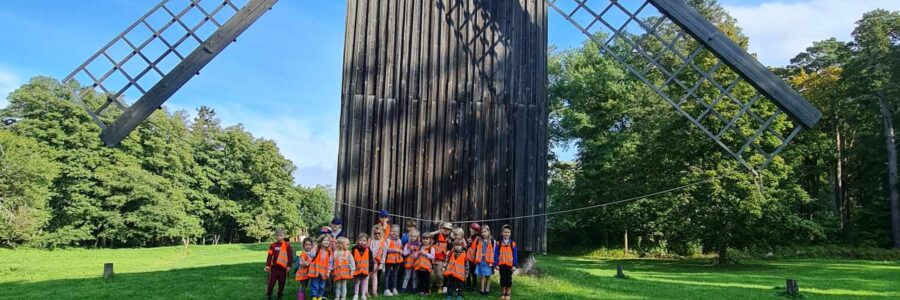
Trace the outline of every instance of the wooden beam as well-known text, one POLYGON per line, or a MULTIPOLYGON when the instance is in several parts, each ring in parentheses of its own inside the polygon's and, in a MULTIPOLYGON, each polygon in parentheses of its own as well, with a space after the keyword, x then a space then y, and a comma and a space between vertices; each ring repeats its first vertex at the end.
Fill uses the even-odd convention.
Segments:
POLYGON ((103 130, 100 138, 109 146, 116 146, 132 131, 183 86, 195 75, 251 25, 275 4, 279 0, 252 0, 233 17, 220 27, 203 43, 176 66, 149 90, 136 102, 125 111, 114 123, 103 130))
POLYGON ((683 0, 649 0, 659 11, 674 22, 745 79, 767 97, 773 100, 776 104, 804 127, 809 128, 813 127, 821 118, 821 112, 813 106, 776 75, 763 65, 755 58, 721 32, 711 23, 683 0))

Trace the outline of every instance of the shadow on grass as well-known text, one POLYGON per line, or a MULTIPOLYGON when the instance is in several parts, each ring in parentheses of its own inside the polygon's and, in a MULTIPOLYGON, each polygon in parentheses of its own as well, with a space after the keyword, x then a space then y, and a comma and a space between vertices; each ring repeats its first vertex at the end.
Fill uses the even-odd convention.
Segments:
POLYGON ((179 269, 138 273, 118 273, 113 279, 105 280, 101 277, 55 280, 35 282, 16 282, 0 283, 0 298, 11 299, 175 299, 256 299, 263 298, 267 278, 262 263, 247 263, 241 264, 179 269))
MULTIPOLYGON (((538 266, 541 272, 540 276, 516 276, 514 286, 514 299, 775 299, 773 287, 783 286, 786 275, 798 279, 803 293, 816 298, 846 299, 851 298, 895 298, 900 296, 896 286, 896 272, 890 268, 877 268, 848 275, 841 271, 829 270, 827 263, 798 266, 759 263, 754 265, 723 266, 677 261, 649 260, 596 260, 562 257, 538 257, 538 266), (614 278, 616 264, 622 264, 629 279, 614 278)), ((98 276, 89 278, 52 280, 35 282, 12 282, 0 283, 0 298, 19 299, 131 299, 135 298, 164 299, 261 299, 265 289, 266 275, 262 270, 264 265, 260 262, 135 273, 122 273, 107 281, 98 276)), ((492 296, 484 297, 471 293, 465 293, 466 299, 492 299, 498 296, 497 279, 495 275, 492 296)), ((285 299, 292 298, 296 290, 296 283, 289 279, 285 299)), ((422 299, 416 296, 391 297, 396 300, 422 299)), ((253 244, 250 249, 265 249, 266 244, 253 244)), ((442 299, 437 294, 429 298, 442 299)))
POLYGON ((802 292, 820 298, 844 299, 849 298, 885 298, 900 297, 900 290, 891 284, 897 279, 890 264, 868 269, 865 263, 855 271, 835 270, 831 267, 841 262, 799 262, 795 265, 790 262, 784 264, 757 262, 734 265, 716 265, 701 261, 643 260, 626 259, 608 260, 598 260, 564 257, 546 257, 540 260, 540 267, 548 277, 538 280, 545 282, 557 280, 566 282, 575 289, 580 289, 603 298, 631 297, 636 298, 670 298, 739 299, 755 298, 772 299, 773 288, 783 286, 785 278, 794 278, 800 280, 802 292), (631 279, 624 280, 613 278, 616 267, 621 264, 631 279))

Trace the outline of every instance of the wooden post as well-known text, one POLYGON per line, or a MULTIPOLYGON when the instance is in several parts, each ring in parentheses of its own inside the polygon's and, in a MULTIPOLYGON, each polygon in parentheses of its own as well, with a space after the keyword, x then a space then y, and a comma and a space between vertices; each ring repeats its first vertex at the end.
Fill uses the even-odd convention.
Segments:
POLYGON ((106 279, 111 279, 114 275, 113 267, 113 263, 105 263, 104 266, 103 278, 106 279))
POLYGON ((624 232, 624 251, 627 255, 629 248, 628 235, 628 231, 627 228, 624 232))
POLYGON ((796 296, 800 295, 799 288, 797 281, 793 279, 787 279, 786 282, 786 295, 791 296, 796 296))
POLYGON ((621 264, 618 264, 617 267, 617 272, 616 277, 619 278, 625 278, 624 271, 623 273, 623 268, 621 264))

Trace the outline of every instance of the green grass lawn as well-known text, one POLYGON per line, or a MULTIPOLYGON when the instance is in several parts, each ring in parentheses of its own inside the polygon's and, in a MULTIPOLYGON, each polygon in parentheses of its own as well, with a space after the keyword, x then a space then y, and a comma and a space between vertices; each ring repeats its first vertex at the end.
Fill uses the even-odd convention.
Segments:
MULTIPOLYGON (((711 265, 705 262, 637 259, 629 260, 603 260, 556 256, 540 256, 538 264, 540 274, 536 276, 518 276, 514 278, 514 299, 604 299, 617 298, 642 299, 776 299, 774 287, 783 286, 786 278, 797 278, 802 292, 809 299, 900 298, 900 262, 837 260, 801 260, 747 261, 739 265, 711 265), (614 278, 616 264, 623 264, 629 279, 614 278)), ((197 246, 186 250, 180 247, 104 250, 0 250, 0 299, 59 299, 63 298, 102 299, 106 298, 127 299, 133 298, 178 299, 261 299, 265 289, 266 275, 263 271, 266 244, 197 246), (117 276, 109 282, 101 278, 104 262, 114 262, 117 276)), ((496 279, 493 294, 487 297, 471 293, 464 295, 468 299, 498 299, 496 279)), ((297 285, 292 280, 285 300, 293 298, 297 285)), ((402 296, 391 299, 416 299, 418 296, 402 296)))

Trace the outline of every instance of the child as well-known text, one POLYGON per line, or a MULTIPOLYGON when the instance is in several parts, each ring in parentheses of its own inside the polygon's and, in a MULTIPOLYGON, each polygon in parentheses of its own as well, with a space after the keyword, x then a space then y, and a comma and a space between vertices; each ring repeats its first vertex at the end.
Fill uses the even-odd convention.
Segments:
POLYGON ((368 245, 368 235, 365 233, 360 233, 357 238, 357 244, 353 249, 352 253, 356 268, 357 269, 353 272, 354 280, 354 296, 353 300, 358 300, 361 295, 362 300, 367 300, 368 281, 371 267, 376 263, 368 245))
POLYGON ((401 238, 401 240, 404 245, 408 243, 409 241, 409 234, 414 231, 418 231, 416 221, 412 220, 408 220, 406 222, 405 221, 406 231, 401 238))
POLYGON ((435 252, 435 258, 433 262, 432 280, 436 286, 441 288, 441 293, 446 293, 446 286, 444 285, 443 274, 446 263, 446 255, 448 251, 452 246, 449 242, 449 238, 452 228, 452 223, 443 223, 439 230, 430 233, 433 241, 435 252))
POLYGON ((337 237, 338 246, 333 255, 334 266, 333 277, 335 288, 335 300, 346 300, 347 290, 347 282, 353 278, 353 274, 356 270, 354 257, 353 257, 348 249, 350 240, 345 237, 337 237))
POLYGON ((321 300, 324 298, 325 290, 325 283, 333 269, 333 261, 329 250, 330 246, 330 239, 328 235, 323 235, 318 238, 316 247, 315 247, 310 255, 313 259, 310 264, 309 270, 310 286, 310 293, 313 297, 312 300, 321 300))
POLYGON ((309 282, 309 269, 311 261, 309 254, 313 249, 313 241, 309 238, 305 238, 302 244, 304 251, 300 252, 295 261, 295 265, 297 269, 295 277, 295 280, 300 283, 300 288, 298 291, 297 296, 298 300, 305 300, 305 292, 309 282))
POLYGON ((278 283, 278 292, 277 296, 280 300, 283 295, 283 291, 289 266, 291 266, 293 257, 290 255, 291 251, 290 244, 285 241, 285 234, 283 229, 276 229, 276 241, 270 245, 267 253, 266 266, 264 270, 268 273, 268 282, 266 295, 267 299, 271 299, 273 289, 276 282, 278 283))
POLYGON ((380 224, 376 224, 373 228, 373 237, 369 242, 369 247, 375 263, 371 267, 369 280, 371 283, 371 291, 373 297, 377 297, 378 293, 380 273, 379 272, 383 273, 385 256, 386 256, 385 249, 385 245, 384 232, 380 224))
POLYGON ((445 279, 448 283, 448 289, 446 295, 446 299, 451 299, 452 294, 456 294, 458 299, 462 299, 462 289, 466 274, 467 263, 464 239, 458 239, 454 241, 454 249, 449 253, 446 268, 444 272, 445 279))
POLYGON ((384 235, 385 237, 389 236, 391 231, 390 216, 389 212, 386 210, 382 210, 379 214, 379 220, 377 224, 377 225, 381 225, 382 230, 384 231, 384 235))
POLYGON ((495 250, 495 242, 491 235, 489 225, 484 225, 481 229, 481 238, 474 241, 471 248, 472 252, 476 257, 470 261, 478 266, 474 270, 480 281, 480 290, 481 294, 485 295, 489 294, 490 278, 493 273, 495 250))
POLYGON ((402 254, 405 258, 403 283, 401 288, 401 292, 407 291, 411 292, 416 290, 417 284, 414 272, 416 261, 417 261, 420 247, 419 236, 420 235, 418 231, 413 231, 408 233, 408 242, 404 242, 404 246, 402 254))
POLYGON ((391 228, 390 235, 386 241, 385 251, 386 255, 384 263, 385 263, 384 280, 385 288, 384 295, 389 296, 398 295, 397 284, 399 271, 403 263, 402 252, 402 244, 398 227, 391 228))
POLYGON ((499 270, 500 275, 501 299, 505 300, 509 300, 511 296, 512 276, 513 273, 516 269, 518 261, 517 256, 517 247, 515 242, 511 238, 511 228, 508 224, 502 226, 502 239, 495 252, 495 268, 499 270))
POLYGON ((435 250, 432 245, 433 241, 433 237, 430 233, 426 233, 422 239, 422 247, 420 248, 418 256, 416 260, 414 269, 416 273, 420 295, 422 296, 426 296, 430 295, 430 279, 433 266, 433 261, 435 257, 435 250))
MULTIPOLYGON (((468 275, 466 279, 466 286, 470 291, 474 291, 475 287, 477 284, 477 277, 475 273, 476 264, 472 261, 474 258, 473 247, 470 247, 467 253, 467 256, 470 262, 469 267, 469 271, 468 275)), ((469 227, 466 245, 471 246, 474 241, 480 237, 481 231, 481 226, 477 223, 472 223, 469 227)))

